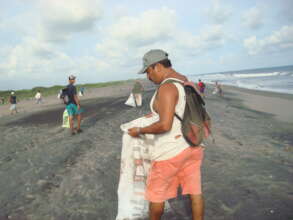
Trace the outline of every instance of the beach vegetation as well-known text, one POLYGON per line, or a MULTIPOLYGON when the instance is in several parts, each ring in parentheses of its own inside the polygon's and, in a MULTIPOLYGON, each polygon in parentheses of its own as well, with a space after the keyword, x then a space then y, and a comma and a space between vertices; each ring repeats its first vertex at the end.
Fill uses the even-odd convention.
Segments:
MULTIPOLYGON (((17 97, 18 101, 34 99, 35 94, 39 91, 41 92, 43 97, 54 95, 58 96, 57 95, 61 89, 62 89, 67 85, 53 85, 55 86, 47 87, 40 87, 42 86, 35 87, 31 89, 13 90, 0 91, 0 98, 4 98, 4 103, 8 103, 9 97, 12 91, 14 91, 17 97)), ((85 84, 76 84, 76 87, 78 91, 82 88, 88 89, 105 87, 118 85, 129 82, 134 80, 122 80, 120 81, 113 81, 97 83, 85 84)))

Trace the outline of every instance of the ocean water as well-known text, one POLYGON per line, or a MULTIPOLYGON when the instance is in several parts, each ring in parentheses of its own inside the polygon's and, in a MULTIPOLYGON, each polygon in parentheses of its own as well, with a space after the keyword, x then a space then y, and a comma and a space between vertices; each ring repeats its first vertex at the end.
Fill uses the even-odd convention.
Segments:
POLYGON ((190 79, 196 82, 200 79, 205 82, 209 83, 213 83, 217 81, 221 84, 227 85, 231 85, 244 88, 259 90, 270 91, 282 93, 293 94, 293 66, 284 66, 280 67, 274 67, 257 69, 223 72, 192 75, 189 76, 190 79))

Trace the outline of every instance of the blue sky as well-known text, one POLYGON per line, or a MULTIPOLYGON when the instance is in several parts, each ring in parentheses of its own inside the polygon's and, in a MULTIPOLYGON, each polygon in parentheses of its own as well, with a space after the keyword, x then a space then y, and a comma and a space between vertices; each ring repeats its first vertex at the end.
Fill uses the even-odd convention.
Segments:
POLYGON ((248 0, 244 1, 226 0, 209 0, 205 1, 189 0, 182 1, 174 0, 152 0, 146 1, 122 0, 118 1, 110 0, 106 1, 100 0, 11 0, 1 1, 0 14, 0 90, 31 88, 37 86, 63 85, 67 83, 67 75, 72 74, 77 75, 77 83, 91 83, 142 77, 135 74, 142 65, 142 57, 144 53, 151 49, 161 48, 167 51, 176 71, 186 75, 274 66, 293 65, 293 0, 248 0))

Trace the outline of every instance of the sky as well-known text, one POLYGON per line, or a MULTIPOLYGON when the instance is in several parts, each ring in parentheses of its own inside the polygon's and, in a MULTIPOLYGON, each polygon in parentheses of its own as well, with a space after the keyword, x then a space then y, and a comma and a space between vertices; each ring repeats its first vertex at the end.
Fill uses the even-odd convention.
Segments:
POLYGON ((293 0, 208 0, 204 1, 194 0, 152 0, 144 1, 122 0, 11 0, 0 0, 0 90, 6 90, 27 89, 38 86, 66 85, 68 76, 72 74, 77 76, 77 83, 93 83, 146 77, 137 73, 142 65, 142 56, 151 49, 162 49, 167 52, 175 70, 183 74, 187 75, 276 66, 293 65, 293 0))

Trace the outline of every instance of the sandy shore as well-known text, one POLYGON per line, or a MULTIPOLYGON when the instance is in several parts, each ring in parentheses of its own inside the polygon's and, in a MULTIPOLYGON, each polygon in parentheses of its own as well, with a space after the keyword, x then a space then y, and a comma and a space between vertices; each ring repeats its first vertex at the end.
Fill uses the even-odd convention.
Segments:
MULTIPOLYGON (((138 109, 125 106, 124 102, 131 88, 131 83, 115 87, 97 89, 88 94, 86 99, 82 100, 82 104, 86 111, 82 126, 85 132, 71 138, 68 131, 60 128, 61 114, 64 108, 55 97, 51 97, 41 106, 37 106, 32 102, 19 103, 21 113, 15 116, 6 116, 7 106, 1 106, 0 132, 0 219, 47 220, 100 220, 115 219, 117 208, 117 189, 118 185, 122 134, 118 126, 149 112, 148 103, 153 92, 150 83, 144 82, 149 91, 144 94, 144 106, 138 109)), ((293 126, 292 111, 293 95, 263 92, 224 86, 224 97, 213 96, 209 88, 206 100, 208 109, 213 119, 213 128, 215 143, 208 139, 202 173, 203 177, 203 187, 206 203, 206 220, 289 220, 293 219, 293 126)), ((186 197, 179 197, 179 200, 171 200, 171 212, 165 215, 163 219, 190 219, 186 197)))
POLYGON ((279 120, 281 120, 285 122, 293 122, 293 113, 288 109, 293 109, 293 95, 289 94, 286 94, 270 92, 254 90, 249 90, 230 86, 226 86, 226 88, 233 88, 233 92, 238 95, 240 96, 244 103, 248 108, 253 109, 257 111, 264 112, 271 114, 272 114, 279 120))

